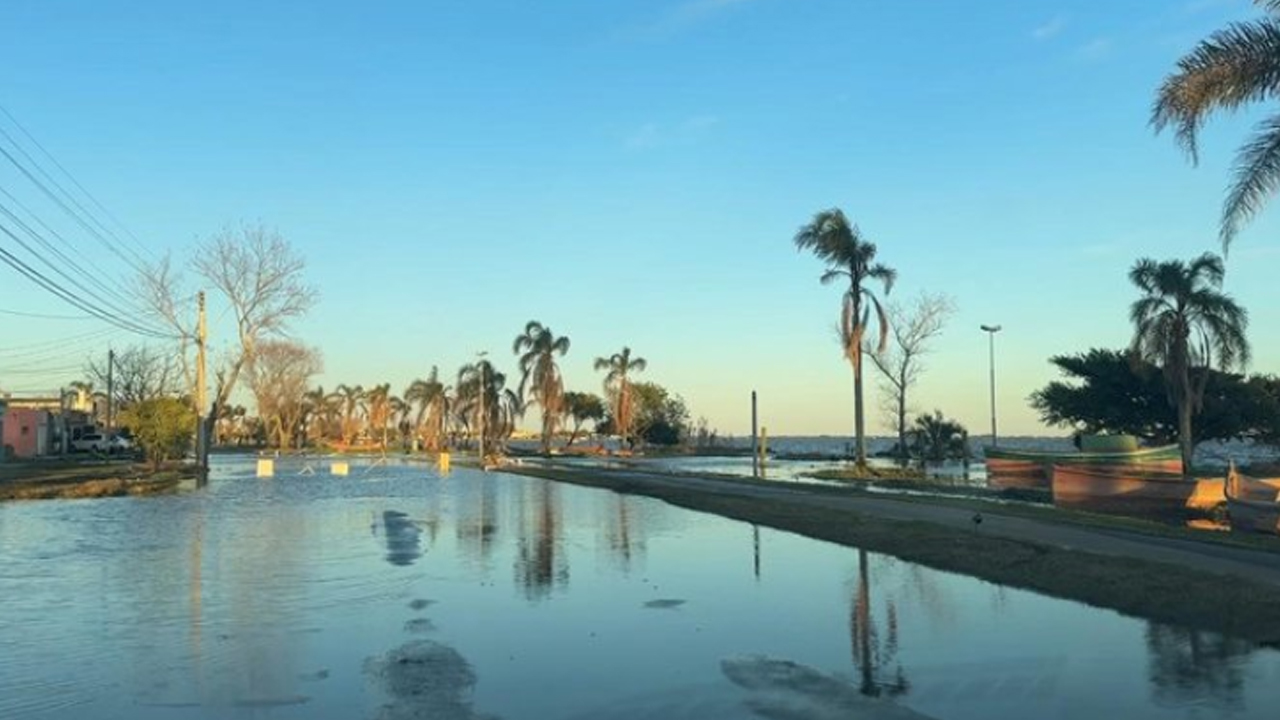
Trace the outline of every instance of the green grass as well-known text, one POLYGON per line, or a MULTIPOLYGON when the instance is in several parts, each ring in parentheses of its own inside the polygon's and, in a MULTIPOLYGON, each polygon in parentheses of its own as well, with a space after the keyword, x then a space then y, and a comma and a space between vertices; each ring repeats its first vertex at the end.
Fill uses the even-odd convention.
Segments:
MULTIPOLYGON (((872 515, 775 499, 764 500, 723 495, 692 488, 660 486, 605 471, 522 467, 509 472, 658 498, 671 504, 885 554, 941 570, 958 572, 1004 585, 1031 590, 1169 624, 1205 629, 1269 644, 1280 644, 1280 588, 1243 578, 1221 576, 1151 561, 1093 554, 944 527, 930 523, 889 520, 872 515)), ((1018 506, 1014 515, 1030 510, 1036 519, 1177 536, 1175 530, 1137 521, 1018 506)), ((949 501, 942 504, 996 511, 991 504, 974 501, 949 501)), ((811 485, 815 493, 828 491, 811 485)))

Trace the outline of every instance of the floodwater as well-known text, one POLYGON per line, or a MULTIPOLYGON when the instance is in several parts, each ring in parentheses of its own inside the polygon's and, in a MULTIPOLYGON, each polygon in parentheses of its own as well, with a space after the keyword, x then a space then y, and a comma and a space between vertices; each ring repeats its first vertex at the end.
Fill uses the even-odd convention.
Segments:
POLYGON ((457 469, 445 479, 423 466, 352 466, 350 476, 303 475, 304 460, 282 460, 273 479, 257 479, 250 459, 221 458, 208 489, 165 497, 0 504, 0 718, 24 718, 487 718, 567 720, 609 718, 1274 718, 1280 699, 1280 653, 1205 632, 1175 628, 662 504, 656 501, 519 477, 457 469))

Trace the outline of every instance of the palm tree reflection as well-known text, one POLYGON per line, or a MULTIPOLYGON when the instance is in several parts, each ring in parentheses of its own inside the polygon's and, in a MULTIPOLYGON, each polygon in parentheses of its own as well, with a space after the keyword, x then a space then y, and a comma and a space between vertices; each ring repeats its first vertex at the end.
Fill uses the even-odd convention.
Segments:
POLYGON ((882 641, 872 609, 867 551, 859 549, 858 554, 858 579, 851 605, 850 622, 851 642, 853 661, 860 674, 859 692, 868 696, 898 696, 908 692, 910 685, 897 658, 898 646, 898 624, 896 602, 887 600, 885 616, 886 631, 882 641), (892 679, 887 680, 883 677, 892 666, 892 679))
POLYGON ((496 490, 493 478, 486 475, 478 481, 478 492, 473 484, 470 488, 473 502, 462 501, 460 508, 456 531, 459 547, 466 556, 483 564, 489 560, 492 554, 498 529, 496 490))
POLYGON ((1149 677, 1154 700, 1161 705, 1185 706, 1210 704, 1221 710, 1240 710, 1244 708, 1243 694, 1245 661, 1255 650, 1253 643, 1206 632, 1153 623, 1148 624, 1146 638, 1149 654, 1149 677))
POLYGON ((616 494, 611 500, 614 507, 607 517, 611 520, 606 527, 608 548, 619 569, 625 574, 630 572, 635 561, 644 555, 646 548, 646 539, 641 514, 637 514, 633 506, 635 499, 624 495, 616 494))
POLYGON ((546 599, 557 586, 568 585, 569 570, 562 546, 559 499, 559 495, 553 483, 542 481, 537 484, 532 512, 522 512, 521 532, 518 555, 515 566, 516 581, 524 590, 526 597, 531 600, 546 599))

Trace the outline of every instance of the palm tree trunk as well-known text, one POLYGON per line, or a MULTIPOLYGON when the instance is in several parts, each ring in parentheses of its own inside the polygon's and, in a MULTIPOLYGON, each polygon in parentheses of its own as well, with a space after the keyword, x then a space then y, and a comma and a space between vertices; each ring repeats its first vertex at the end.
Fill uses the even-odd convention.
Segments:
POLYGON ((1178 403, 1179 425, 1179 438, 1183 467, 1183 474, 1189 477, 1192 473, 1192 461, 1194 450, 1194 442, 1192 432, 1192 406, 1190 398, 1185 397, 1178 403))
POLYGON ((866 468, 866 458, 863 404, 863 391, 862 356, 860 351, 854 354, 854 363, 855 400, 854 404, 855 422, 856 461, 859 468, 866 468))

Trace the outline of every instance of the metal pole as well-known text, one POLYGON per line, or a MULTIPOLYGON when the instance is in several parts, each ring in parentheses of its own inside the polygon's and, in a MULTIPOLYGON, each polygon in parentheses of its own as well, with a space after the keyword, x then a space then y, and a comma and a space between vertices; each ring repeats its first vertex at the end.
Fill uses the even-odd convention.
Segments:
POLYGON ((996 417, 996 401, 995 397, 996 379, 994 357, 994 338, 996 333, 1000 331, 1002 327, 998 325, 993 326, 987 325, 982 325, 981 329, 989 334, 989 358, 990 392, 991 422, 992 447, 998 446, 997 422, 996 417))
POLYGON ((997 423, 996 416, 995 393, 994 340, 995 334, 990 332, 989 337, 989 360, 990 382, 990 395, 992 438, 993 447, 998 445, 997 423))
POLYGON ((757 425, 757 393, 753 390, 751 393, 751 408, 752 448, 753 470, 753 478, 759 478, 759 472, 758 436, 757 425))

